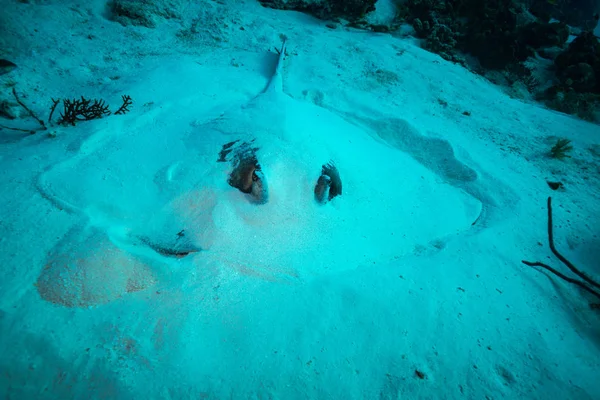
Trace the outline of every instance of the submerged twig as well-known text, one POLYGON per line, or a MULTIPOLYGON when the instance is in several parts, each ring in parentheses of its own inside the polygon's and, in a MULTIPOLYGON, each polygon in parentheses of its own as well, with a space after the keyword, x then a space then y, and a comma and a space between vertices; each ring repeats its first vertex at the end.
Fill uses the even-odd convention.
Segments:
POLYGON ((25 129, 13 127, 10 127, 0 124, 0 129, 4 129, 18 131, 25 132, 29 133, 34 134, 36 131, 32 129, 25 129))
POLYGON ((590 278, 578 269, 557 250, 554 243, 553 232, 553 227, 552 206, 551 197, 548 197, 547 203, 548 211, 548 239, 550 248, 553 254, 574 273, 583 279, 585 281, 580 281, 566 276, 555 269, 541 262, 531 262, 523 260, 522 263, 529 266, 538 266, 544 268, 560 278, 568 282, 576 285, 580 287, 599 298, 600 298, 600 293, 587 285, 590 285, 596 288, 600 288, 600 284, 590 278))
POLYGON ((557 276, 562 279, 570 283, 574 284, 578 286, 599 298, 600 298, 600 293, 587 286, 585 282, 568 277, 555 269, 541 262, 530 262, 523 260, 522 263, 529 266, 536 267, 541 267, 549 271, 557 276))
POLYGON ((41 128, 40 130, 46 130, 47 128, 44 122, 30 109, 21 101, 17 93, 15 88, 13 86, 12 92, 18 104, 27 111, 29 115, 33 118, 40 124, 41 128))
POLYGON ((548 229, 549 245, 551 250, 555 256, 573 272, 584 280, 588 283, 597 288, 600 288, 600 284, 596 282, 577 269, 574 265, 563 256, 559 253, 555 246, 553 236, 553 219, 552 210, 551 197, 548 197, 547 203, 548 211, 548 229))
POLYGON ((53 104, 52 103, 50 114, 49 112, 48 123, 50 124, 54 112, 60 101, 60 99, 53 99, 53 98, 51 99, 53 104))

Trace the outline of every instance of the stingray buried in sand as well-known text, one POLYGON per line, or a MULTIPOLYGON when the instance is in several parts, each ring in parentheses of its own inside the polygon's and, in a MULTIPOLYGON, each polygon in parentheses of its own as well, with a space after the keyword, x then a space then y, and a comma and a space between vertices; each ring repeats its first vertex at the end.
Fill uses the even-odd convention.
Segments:
MULTIPOLYGON (((199 66, 196 60, 179 60, 147 74, 148 81, 180 90, 169 94, 172 106, 154 110, 152 121, 161 120, 160 128, 134 111, 127 115, 127 130, 98 124, 83 138, 73 138, 71 157, 54 165, 39 176, 37 186, 42 195, 56 205, 80 217, 81 223, 90 229, 89 241, 76 239, 81 232, 73 231, 57 246, 44 278, 44 288, 56 299, 65 283, 53 280, 61 275, 73 280, 85 276, 87 267, 96 272, 100 262, 110 266, 104 280, 123 269, 134 282, 169 284, 175 270, 188 280, 216 268, 228 277, 239 273, 271 280, 352 269, 365 260, 376 261, 412 254, 417 245, 426 246, 430 241, 468 230, 481 211, 481 203, 461 189, 440 181, 439 175, 396 147, 375 139, 366 128, 317 105, 292 98, 283 91, 284 49, 279 53, 276 70, 264 89, 251 99, 232 104, 228 100, 240 95, 219 92, 254 73, 255 69, 233 69, 227 84, 211 85, 212 66, 199 66), (191 87, 214 92, 198 95, 197 108, 191 106, 182 93, 191 87), (222 111, 216 105, 206 105, 207 98, 224 99, 222 111), (106 247, 105 258, 92 257, 106 247), (377 154, 377 162, 364 154, 377 154), (88 246, 91 256, 84 258, 88 246), (324 164, 333 159, 336 165, 324 164), (77 263, 69 254, 77 255, 77 263)), ((101 286, 86 281, 77 283, 83 293, 95 292, 101 286)), ((125 287, 113 287, 111 294, 129 293, 125 287)), ((454 156, 445 153, 436 165, 454 156)), ((65 305, 78 303, 63 298, 65 305)), ((90 293, 90 298, 108 298, 90 293)), ((430 158, 439 153, 428 152, 430 158)))

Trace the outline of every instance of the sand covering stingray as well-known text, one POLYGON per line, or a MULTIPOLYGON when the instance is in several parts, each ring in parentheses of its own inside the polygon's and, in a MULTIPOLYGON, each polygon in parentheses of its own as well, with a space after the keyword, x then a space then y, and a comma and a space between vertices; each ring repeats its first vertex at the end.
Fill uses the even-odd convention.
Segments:
MULTIPOLYGON (((373 138, 358 126, 323 108, 290 97, 282 91, 283 55, 266 90, 248 101, 214 101, 222 108, 218 114, 199 97, 194 102, 174 97, 171 107, 164 107, 120 130, 100 129, 77 146, 73 156, 42 174, 37 185, 43 195, 59 206, 82 216, 82 223, 65 236, 50 256, 36 286, 44 299, 69 306, 85 306, 104 303, 159 282, 166 286, 174 270, 192 275, 211 266, 225 273, 245 273, 268 279, 295 279, 316 274, 336 272, 399 257, 471 227, 481 211, 481 203, 464 191, 447 183, 408 154, 373 138), (252 143, 268 183, 269 201, 258 206, 226 182, 232 164, 216 162, 222 145, 235 140, 252 143), (323 165, 332 160, 340 172, 344 187, 343 195, 324 205, 315 202, 313 191, 323 165)), ((179 61, 156 73, 169 86, 169 79, 200 87, 210 79, 210 68, 179 61)), ((223 91, 221 98, 231 98, 223 91)))

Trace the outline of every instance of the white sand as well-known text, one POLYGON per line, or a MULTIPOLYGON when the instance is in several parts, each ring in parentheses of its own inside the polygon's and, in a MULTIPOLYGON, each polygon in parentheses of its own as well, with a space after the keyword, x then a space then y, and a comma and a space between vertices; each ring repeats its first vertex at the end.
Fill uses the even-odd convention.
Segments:
MULTIPOLYGON (((100 97, 117 109, 121 93, 133 96, 131 113, 54 129, 57 137, 0 130, 0 334, 0 393, 9 399, 260 399, 486 399, 600 399, 600 314, 588 307, 595 298, 553 276, 523 265, 520 260, 543 261, 571 275, 551 254, 546 237, 546 197, 553 196, 556 245, 578 268, 600 279, 600 127, 508 97, 485 80, 418 48, 412 39, 325 27, 325 23, 301 14, 261 8, 255 1, 189 4, 181 1, 182 19, 157 19, 157 28, 125 27, 104 18, 103 2, 44 1, 39 4, 10 3, 4 7, 0 23, 6 28, 0 48, 19 68, 0 78, 5 98, 11 99, 11 80, 24 101, 45 118, 51 98, 100 97), (226 182, 230 164, 215 162, 222 143, 255 138, 271 195, 267 205, 255 206, 226 182), (344 194, 323 207, 316 204, 311 193, 322 164, 335 159, 344 183, 344 194), (263 90, 275 65, 282 34, 288 38, 288 55, 284 65, 284 96, 260 97, 254 107, 244 107, 263 90), (205 250, 182 258, 164 257, 143 244, 142 237, 168 247, 183 229, 187 245, 205 250), (559 136, 573 140, 572 158, 560 161, 546 155, 559 136), (552 192, 545 180, 564 182, 565 190, 552 192), (201 19, 193 34, 186 30, 197 15, 201 19)), ((36 127, 30 120, 1 123, 36 127)))

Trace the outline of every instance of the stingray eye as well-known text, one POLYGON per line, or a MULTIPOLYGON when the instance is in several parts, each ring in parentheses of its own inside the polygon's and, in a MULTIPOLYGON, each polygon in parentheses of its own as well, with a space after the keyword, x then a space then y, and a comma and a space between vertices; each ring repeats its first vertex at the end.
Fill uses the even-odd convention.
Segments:
POLYGON ((252 181, 255 182, 259 180, 259 178, 254 170, 252 173, 252 181))
POLYGON ((316 183, 314 190, 315 199, 320 203, 323 204, 342 194, 342 184, 339 173, 336 167, 333 163, 329 163, 322 166, 321 174, 316 183))

